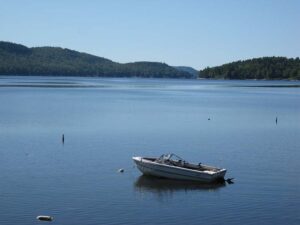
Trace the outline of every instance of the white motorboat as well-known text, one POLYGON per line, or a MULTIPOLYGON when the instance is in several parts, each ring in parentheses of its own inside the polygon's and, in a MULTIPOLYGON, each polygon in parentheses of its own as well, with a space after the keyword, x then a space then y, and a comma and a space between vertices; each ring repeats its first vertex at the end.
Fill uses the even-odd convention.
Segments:
POLYGON ((136 164, 138 168, 143 174, 172 179, 185 180, 197 181, 204 182, 212 182, 220 180, 224 180, 224 177, 226 173, 226 169, 220 168, 215 167, 201 164, 194 164, 186 162, 186 161, 174 154, 164 154, 158 158, 142 157, 133 157, 133 159, 136 164))

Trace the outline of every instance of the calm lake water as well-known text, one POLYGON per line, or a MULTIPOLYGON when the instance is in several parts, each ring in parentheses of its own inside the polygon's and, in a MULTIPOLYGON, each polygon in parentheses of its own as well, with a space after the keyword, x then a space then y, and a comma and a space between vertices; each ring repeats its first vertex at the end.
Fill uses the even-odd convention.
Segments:
POLYGON ((90 225, 99 224, 112 225, 121 224, 136 225, 159 224, 164 225, 197 224, 300 224, 300 180, 299 176, 300 154, 300 82, 274 81, 222 81, 150 79, 123 79, 32 77, 0 77, 0 224, 7 225, 23 224, 28 225, 44 223, 36 220, 37 215, 50 215, 54 217, 53 225, 90 225), (235 184, 214 185, 204 185, 176 182, 142 176, 131 160, 131 156, 157 156, 168 152, 173 152, 192 162, 199 162, 223 167, 228 169, 227 177, 235 177, 235 184), (64 132, 65 140, 64 146, 60 140, 64 132), (124 174, 116 172, 121 168, 125 168, 124 174), (278 116, 278 124, 274 123, 278 116))

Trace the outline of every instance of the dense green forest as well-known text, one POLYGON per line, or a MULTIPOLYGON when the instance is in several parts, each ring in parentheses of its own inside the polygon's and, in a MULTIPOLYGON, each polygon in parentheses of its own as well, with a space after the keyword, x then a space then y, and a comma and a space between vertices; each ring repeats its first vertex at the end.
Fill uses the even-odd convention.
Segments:
MULTIPOLYGON (((121 64, 102 57, 99 57, 85 53, 81 53, 73 50, 56 47, 37 47, 31 48, 18 44, 8 42, 0 41, 0 75, 34 75, 69 76, 88 76, 123 77, 142 77, 165 78, 195 78, 195 72, 192 68, 186 67, 172 67, 164 63, 154 62, 138 62, 121 64)), ((281 79, 300 80, 300 62, 299 58, 272 57, 264 57, 234 62, 215 67, 202 69, 199 73, 199 78, 220 79, 281 79)))
POLYGON ((190 78, 194 77, 190 73, 176 69, 164 63, 152 62, 143 62, 127 63, 123 64, 114 62, 108 59, 67 49, 55 47, 41 47, 29 48, 23 45, 0 41, 0 75, 38 75, 89 76, 125 77, 144 77, 167 78, 190 78))
POLYGON ((215 67, 210 68, 206 68, 200 71, 199 76, 200 78, 223 79, 263 79, 272 80, 279 79, 300 80, 300 61, 298 57, 294 59, 293 58, 279 57, 263 57, 261 58, 256 58, 243 61, 239 61, 230 63, 215 67))

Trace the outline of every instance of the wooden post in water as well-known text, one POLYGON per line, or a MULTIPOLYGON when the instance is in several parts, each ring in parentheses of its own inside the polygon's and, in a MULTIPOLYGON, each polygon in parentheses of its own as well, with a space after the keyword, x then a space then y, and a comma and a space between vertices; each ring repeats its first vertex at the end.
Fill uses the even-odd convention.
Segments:
POLYGON ((64 135, 63 133, 62 138, 62 142, 64 145, 64 139, 65 141, 64 135))

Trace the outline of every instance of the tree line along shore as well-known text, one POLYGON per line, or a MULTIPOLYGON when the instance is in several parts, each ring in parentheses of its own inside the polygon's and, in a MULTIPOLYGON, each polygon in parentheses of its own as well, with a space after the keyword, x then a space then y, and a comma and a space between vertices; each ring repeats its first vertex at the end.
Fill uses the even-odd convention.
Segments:
POLYGON ((193 79, 197 78, 216 79, 254 79, 279 80, 283 79, 290 80, 300 80, 300 62, 299 57, 295 58, 277 57, 263 57, 229 63, 219 66, 204 69, 199 71, 189 67, 180 66, 176 67, 170 66, 165 63, 155 62, 148 62, 118 63, 108 59, 68 49, 57 47, 37 47, 29 48, 23 45, 8 42, 0 41, 0 75, 28 75, 51 76, 77 76, 122 77, 168 78, 182 78, 193 79))

